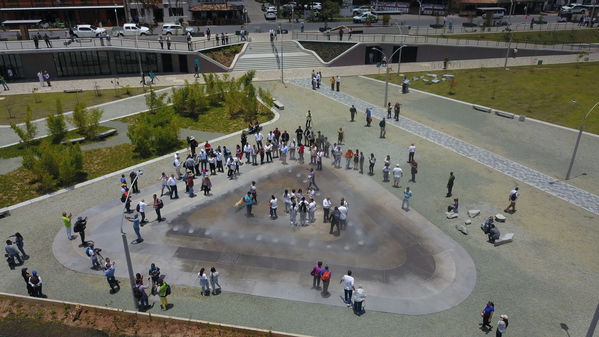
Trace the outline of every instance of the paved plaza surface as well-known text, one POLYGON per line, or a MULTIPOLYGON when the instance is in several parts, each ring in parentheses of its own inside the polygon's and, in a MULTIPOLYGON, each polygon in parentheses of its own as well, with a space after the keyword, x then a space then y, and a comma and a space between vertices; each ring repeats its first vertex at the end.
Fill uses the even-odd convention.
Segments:
MULTIPOLYGON (((398 235, 403 229, 413 236, 385 238, 393 244, 378 246, 377 255, 393 254, 399 261, 410 245, 417 243, 428 253, 427 232, 444 239, 445 244, 457 243, 466 251, 455 267, 466 264, 470 255, 475 267, 476 282, 470 294, 463 299, 432 301, 429 313, 396 314, 392 312, 410 313, 410 306, 402 307, 402 292, 420 286, 407 280, 385 295, 398 298, 395 310, 374 309, 385 286, 363 273, 361 268, 377 269, 388 268, 397 259, 369 259, 368 254, 341 253, 339 245, 355 242, 353 234, 334 239, 319 231, 324 225, 318 222, 297 232, 289 231, 281 212, 279 221, 268 220, 266 207, 261 201, 270 193, 303 181, 297 174, 307 168, 294 162, 284 167, 278 162, 260 167, 242 166, 239 180, 230 182, 221 174, 213 179, 213 196, 180 199, 172 202, 166 198, 163 214, 169 222, 159 225, 153 222, 141 229, 147 242, 132 246, 135 272, 145 273, 154 259, 175 286, 169 300, 175 306, 167 313, 172 315, 322 336, 485 336, 479 328, 480 311, 488 300, 495 301, 496 313, 510 315, 509 336, 581 336, 586 334, 599 299, 596 293, 598 282, 596 214, 505 173, 389 123, 385 140, 379 138, 378 119, 371 128, 364 127, 363 110, 355 123, 349 122, 348 104, 290 83, 256 82, 259 86, 271 89, 275 97, 286 105, 279 119, 264 128, 286 130, 291 134, 300 125, 304 126, 306 110, 312 110, 314 128, 335 141, 338 127, 345 129, 345 149, 350 148, 376 154, 375 176, 361 175, 354 170, 333 169, 329 160, 324 160, 324 170, 316 176, 324 194, 330 191, 329 183, 343 185, 330 192, 334 202, 341 195, 348 195, 351 220, 374 216, 365 211, 354 215, 353 210, 373 204, 395 216, 398 235), (514 243, 497 247, 490 245, 478 227, 484 217, 500 213, 507 205, 507 195, 514 186, 519 186, 521 194, 515 214, 506 214, 507 222, 498 224, 502 233, 515 232, 514 243), (366 315, 357 317, 339 304, 342 288, 337 282, 347 265, 355 266, 356 283, 366 285, 366 315), (382 161, 387 154, 408 173, 407 148, 412 142, 417 146, 416 156, 419 166, 416 183, 407 183, 408 175, 403 176, 401 190, 382 182, 382 161), (316 256, 326 262, 338 256, 329 290, 338 302, 323 305, 310 283, 309 268, 316 256), (213 264, 219 265, 223 295, 201 298, 198 288, 179 284, 193 284, 193 273, 213 264), (232 203, 254 178, 265 188, 255 212, 257 219, 247 221, 232 208, 232 203), (287 258, 297 250, 296 266, 269 264, 279 271, 255 276, 260 266, 230 267, 231 262, 248 255, 287 258), (228 236, 266 231, 267 244, 234 244, 213 226, 224 224, 218 219, 230 219, 235 227, 226 230, 228 236), (450 201, 445 195, 449 171, 454 171, 456 178, 453 195, 460 198, 461 207, 458 219, 446 219, 445 210, 450 201), (333 252, 285 247, 279 243, 289 235, 308 242, 331 241, 333 252), (465 223, 467 209, 480 209, 482 214, 472 220, 467 237, 455 230, 455 224, 465 223), (413 212, 400 211, 400 195, 406 185, 414 191, 413 212), (212 229, 210 238, 189 235, 190 228, 212 229), (227 245, 229 254, 209 254, 204 251, 218 251, 218 242, 227 245), (425 219, 414 222, 422 231, 414 230, 406 219, 419 215, 425 219), (310 294, 312 298, 291 301, 304 294, 310 294), (269 290, 274 292, 268 296, 255 296, 248 293, 262 295, 269 290), (247 283, 257 279, 264 280, 253 286, 247 283)), ((18 230, 25 236, 25 248, 31 257, 24 266, 39 271, 44 279, 44 292, 52 298, 132 309, 130 294, 125 289, 114 295, 109 294, 106 280, 98 273, 91 273, 89 260, 73 242, 67 243, 59 216, 63 210, 77 214, 89 215, 89 239, 116 250, 121 240, 118 234, 120 214, 118 173, 101 180, 12 211, 10 217, 1 220, 0 233, 6 237, 18 230)), ((395 91, 394 98, 404 100, 405 117, 454 137, 453 128, 439 129, 440 120, 418 111, 433 108, 418 105, 428 100, 414 92, 402 99, 395 91)), ((460 140, 548 175, 548 171, 530 163, 542 155, 561 160, 557 154, 542 147, 529 149, 530 162, 520 160, 487 145, 480 134, 473 132, 460 140)), ((156 181, 162 171, 172 173, 172 155, 142 166, 145 172, 140 181, 142 192, 138 199, 160 191, 156 181)), ((371 89, 377 83, 364 79, 343 78, 342 91, 350 95, 350 99, 370 101, 369 95, 380 95, 380 89, 371 89)), ((9 271, 0 276, 0 286, 10 292, 26 294, 19 271, 9 271)), ((391 225, 384 222, 379 228, 368 231, 367 237, 379 240, 391 225)), ((239 142, 239 135, 231 135, 212 143, 229 147, 239 142)), ((116 251, 117 274, 124 272, 125 262, 116 251)), ((129 223, 124 223, 129 240, 133 240, 133 231, 129 223)), ((355 224, 368 228, 378 221, 355 224)), ((442 105, 454 109, 453 104, 443 100, 442 105)), ((150 312, 160 312, 156 305, 150 312)))

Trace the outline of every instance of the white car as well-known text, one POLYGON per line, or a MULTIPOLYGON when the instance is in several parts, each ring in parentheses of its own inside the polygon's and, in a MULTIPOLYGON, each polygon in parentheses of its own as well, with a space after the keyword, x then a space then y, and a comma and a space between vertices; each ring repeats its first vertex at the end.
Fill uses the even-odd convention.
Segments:
POLYGON ((164 23, 162 26, 162 31, 161 29, 162 34, 169 35, 181 35, 186 34, 186 30, 182 25, 174 23, 164 23))
POLYGON ((365 12, 371 12, 373 11, 373 7, 369 6, 360 6, 362 7, 354 8, 352 12, 354 16, 357 16, 365 12))
POLYGON ((353 22, 356 23, 370 23, 368 22, 374 23, 378 21, 378 17, 370 12, 365 12, 361 14, 353 17, 353 22))
POLYGON ((81 25, 78 25, 73 28, 73 34, 75 38, 88 37, 98 37, 105 33, 107 31, 103 28, 98 28, 94 26, 85 24, 81 25))
POLYGON ((151 35, 151 32, 149 28, 144 26, 140 26, 136 24, 132 23, 125 23, 122 28, 120 27, 112 27, 112 35, 117 37, 130 36, 140 36, 151 35))
POLYGON ((319 2, 313 2, 306 5, 305 6, 306 9, 311 9, 320 11, 321 9, 322 11, 322 4, 319 2))
POLYGON ((268 10, 264 15, 266 20, 276 20, 277 16, 277 12, 276 11, 272 11, 268 10))

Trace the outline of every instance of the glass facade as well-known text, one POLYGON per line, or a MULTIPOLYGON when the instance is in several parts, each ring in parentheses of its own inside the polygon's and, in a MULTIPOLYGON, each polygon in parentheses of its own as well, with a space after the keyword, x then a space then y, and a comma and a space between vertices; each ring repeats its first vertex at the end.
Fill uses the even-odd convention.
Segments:
POLYGON ((8 76, 8 69, 11 69, 13 73, 12 79, 23 78, 24 74, 20 55, 0 54, 0 72, 6 79, 10 79, 8 76))
MULTIPOLYGON (((117 74, 123 74, 140 73, 140 63, 137 52, 128 52, 122 51, 113 53, 117 74)), ((144 72, 154 71, 155 72, 161 72, 162 59, 161 54, 147 53, 140 53, 141 65, 144 72)))
POLYGON ((53 55, 58 77, 60 77, 99 75, 107 75, 111 74, 108 56, 108 52, 100 51, 80 51, 76 52, 72 52, 56 53, 53 55))

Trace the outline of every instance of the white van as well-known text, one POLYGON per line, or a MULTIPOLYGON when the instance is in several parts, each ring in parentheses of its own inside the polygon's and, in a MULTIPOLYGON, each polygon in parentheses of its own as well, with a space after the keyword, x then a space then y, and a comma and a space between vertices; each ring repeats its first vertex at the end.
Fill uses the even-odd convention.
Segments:
POLYGON ((477 16, 481 17, 483 20, 487 18, 487 13, 492 13, 492 18, 495 19, 502 19, 505 15, 506 9, 502 7, 485 7, 481 8, 477 8, 477 16))

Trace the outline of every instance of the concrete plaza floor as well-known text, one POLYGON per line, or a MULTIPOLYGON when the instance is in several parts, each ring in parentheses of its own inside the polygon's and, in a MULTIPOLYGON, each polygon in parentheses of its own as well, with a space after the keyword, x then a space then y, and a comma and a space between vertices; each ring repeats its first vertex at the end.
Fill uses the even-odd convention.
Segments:
MULTIPOLYGON (((393 164, 398 163, 408 173, 406 148, 411 143, 416 143, 419 172, 415 183, 407 183, 414 192, 413 209, 465 249, 476 265, 476 284, 470 296, 453 308, 423 315, 406 315, 372 311, 359 318, 343 307, 226 292, 219 296, 200 297, 198 287, 176 286, 170 300, 175 305, 167 314, 187 317, 323 336, 481 336, 486 334, 479 329, 480 311, 488 300, 495 301, 497 313, 510 315, 509 336, 580 336, 586 333, 598 301, 596 276, 599 272, 596 256, 599 234, 596 230, 597 216, 580 208, 440 146, 389 125, 385 140, 378 139, 378 127, 366 128, 362 121, 350 123, 346 105, 294 85, 261 81, 260 86, 272 89, 274 96, 285 104, 279 120, 264 128, 293 131, 303 123, 306 110, 312 110, 314 127, 333 140, 339 126, 345 130, 346 146, 376 155, 378 159, 374 177, 361 176, 354 171, 341 173, 356 176, 349 181, 366 179, 373 189, 367 191, 369 198, 401 206, 388 193, 399 196, 402 191, 382 182, 381 166, 384 156, 389 154, 393 164), (514 243, 498 247, 486 243, 483 233, 477 228, 483 217, 499 213, 507 204, 507 193, 516 185, 520 186, 521 196, 516 214, 507 215, 507 222, 498 225, 502 233, 515 232, 514 243), (456 173, 456 182, 453 193, 461 202, 460 218, 447 220, 444 211, 450 200, 444 197, 449 170, 456 173), (473 220, 468 237, 456 231, 455 224, 464 222, 467 209, 481 209, 481 215, 473 220), (560 326, 568 326, 567 333, 560 326)), ((18 231, 23 233, 30 258, 25 267, 38 270, 44 279, 44 291, 52 298, 126 308, 133 307, 127 290, 110 296, 105 279, 101 276, 78 272, 64 266, 49 254, 57 249, 55 239, 65 235, 59 216, 62 209, 80 215, 93 207, 112 202, 115 208, 118 204, 118 173, 108 178, 12 211, 10 217, 1 220, 0 234, 6 236, 18 231)), ((155 186, 161 171, 172 172, 172 156, 143 166, 145 172, 140 182, 145 194, 159 191, 155 186)), ((0 286, 10 292, 25 294, 26 290, 19 272, 11 271, 0 277, 0 286)), ((161 248, 148 244, 137 254, 146 255, 146 260, 134 266, 136 272, 146 273, 153 253, 161 248)), ((252 170, 242 167, 242 174, 263 176, 280 164, 252 170)), ((223 284, 235 284, 234 273, 223 266, 220 270, 223 284)), ((168 277, 176 278, 180 265, 160 265, 168 277)), ((238 143, 239 137, 234 135, 213 143, 228 146, 238 143)), ((166 203, 163 214, 170 220, 180 212, 166 203)), ((161 229, 153 223, 142 229, 149 237, 161 229)), ((365 93, 377 94, 365 81, 355 83, 365 93)), ((80 251, 71 257, 78 264, 90 264, 80 251)), ((342 286, 332 282, 330 289, 334 296, 342 296, 342 286)), ((91 231, 89 240, 105 240, 103 231, 91 231)), ((214 179, 214 192, 227 189, 226 182, 214 179)), ((307 269, 300 283, 309 288, 311 278, 307 269)), ((295 283, 288 283, 288 293, 303 292, 295 283)), ((100 215, 92 215, 89 220, 91 229, 95 226, 100 215)), ((483 146, 484 142, 471 138, 471 144, 483 146)), ((122 272, 124 261, 117 259, 118 271, 122 272)), ((410 102, 405 102, 404 110, 410 111, 410 102)), ((334 270, 333 281, 342 274, 334 270)), ((330 170, 330 162, 326 161, 324 170, 330 170)), ((109 239, 119 242, 118 234, 109 239)), ((133 230, 127 227, 130 239, 133 230)), ((246 180, 237 189, 246 186, 246 180)))

